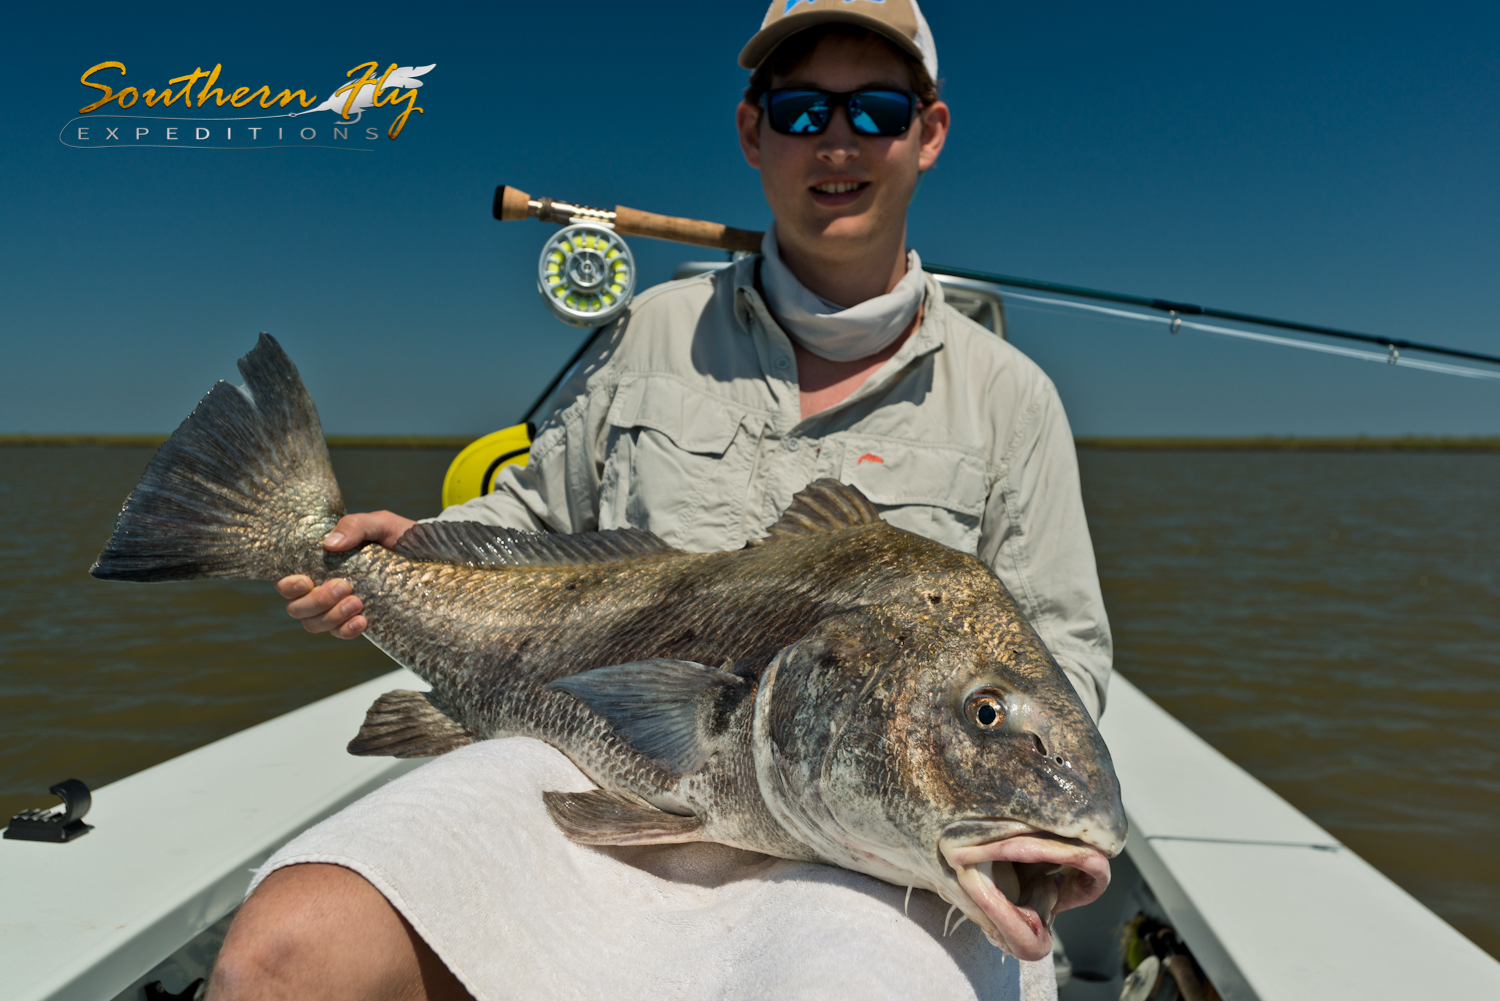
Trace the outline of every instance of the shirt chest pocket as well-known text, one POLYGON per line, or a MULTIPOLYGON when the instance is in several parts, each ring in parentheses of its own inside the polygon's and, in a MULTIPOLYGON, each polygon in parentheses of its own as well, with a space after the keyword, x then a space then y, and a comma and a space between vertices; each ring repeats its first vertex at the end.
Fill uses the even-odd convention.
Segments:
POLYGON ((631 527, 651 531, 672 544, 696 550, 730 548, 743 544, 743 506, 754 449, 736 446, 736 440, 751 437, 740 433, 748 410, 688 386, 672 378, 657 376, 627 376, 620 384, 608 414, 609 438, 601 480, 600 529, 631 527))
POLYGON ((961 449, 853 436, 846 438, 840 479, 860 489, 881 511, 882 517, 891 524, 965 552, 976 554, 982 517, 988 496, 988 480, 984 462, 961 449))

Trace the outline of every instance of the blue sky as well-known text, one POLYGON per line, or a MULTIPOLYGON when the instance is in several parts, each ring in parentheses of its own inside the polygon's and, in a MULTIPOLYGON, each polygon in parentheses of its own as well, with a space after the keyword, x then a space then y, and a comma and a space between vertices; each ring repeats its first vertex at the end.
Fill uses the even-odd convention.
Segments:
MULTIPOLYGON (((598 206, 619 204, 761 228, 768 218, 756 175, 738 155, 731 116, 744 76, 734 58, 765 12, 758 1, 626 6, 582 0, 569 5, 277 5, 34 5, 8 16, 8 96, 0 113, 0 340, 0 432, 166 432, 266 329, 279 337, 302 369, 331 433, 480 433, 511 423, 582 336, 549 317, 534 291, 534 261, 548 227, 491 221, 488 201, 497 182, 598 206), (127 64, 126 84, 160 88, 170 77, 223 63, 223 81, 330 93, 356 63, 436 64, 402 136, 361 154, 335 150, 73 149, 58 142, 59 130, 93 94, 76 81, 84 69, 108 59, 127 64)), ((925 260, 1281 316, 1500 354, 1500 173, 1500 14, 1493 5, 927 2, 955 131, 912 208, 910 238, 925 260)), ((1071 321, 1015 307, 1011 338, 1053 375, 1079 434, 1500 433, 1500 382, 1454 378, 1117 323, 1071 321)), ((700 251, 639 239, 632 242, 648 285, 700 251)))

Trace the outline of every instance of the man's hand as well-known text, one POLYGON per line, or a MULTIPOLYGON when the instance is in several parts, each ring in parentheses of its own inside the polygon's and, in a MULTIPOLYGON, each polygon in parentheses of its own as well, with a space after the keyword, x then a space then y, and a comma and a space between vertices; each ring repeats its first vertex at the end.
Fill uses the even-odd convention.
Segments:
MULTIPOLYGON (((353 594, 351 584, 343 579, 331 579, 316 587, 308 576, 299 574, 284 577, 274 585, 281 597, 288 599, 287 610, 289 615, 301 621, 304 628, 311 633, 331 632, 340 639, 356 639, 367 627, 360 598, 353 594)), ((367 542, 374 542, 389 548, 416 522, 388 511, 345 515, 325 538, 324 545, 327 550, 337 552, 351 550, 367 542)))

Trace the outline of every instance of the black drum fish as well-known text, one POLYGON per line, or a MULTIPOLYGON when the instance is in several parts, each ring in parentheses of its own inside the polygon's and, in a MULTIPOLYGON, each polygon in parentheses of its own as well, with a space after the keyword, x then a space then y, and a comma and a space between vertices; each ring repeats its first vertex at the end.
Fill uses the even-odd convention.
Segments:
POLYGON ((379 698, 349 748, 355 754, 429 756, 487 738, 522 735, 543 739, 567 754, 600 788, 586 793, 544 793, 551 817, 567 837, 585 844, 634 845, 711 841, 787 858, 825 862, 940 894, 997 945, 1026 960, 1049 953, 1053 915, 1097 898, 1126 836, 1126 819, 1107 747, 1065 677, 994 572, 976 558, 887 524, 859 490, 824 479, 804 489, 765 537, 736 552, 686 553, 634 529, 568 536, 536 534, 465 522, 418 523, 396 545, 329 554, 321 542, 344 511, 315 408, 292 363, 270 336, 238 363, 246 385, 217 384, 154 457, 91 573, 112 580, 278 579, 292 573, 346 578, 363 601, 367 638, 433 686, 429 693, 394 691, 379 698))

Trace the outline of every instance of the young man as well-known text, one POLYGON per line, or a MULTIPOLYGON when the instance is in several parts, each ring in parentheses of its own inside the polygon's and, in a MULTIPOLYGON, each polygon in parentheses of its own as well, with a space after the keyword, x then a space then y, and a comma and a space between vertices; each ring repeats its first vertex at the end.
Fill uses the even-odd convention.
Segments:
MULTIPOLYGON (((1021 354, 944 304, 940 288, 906 247, 906 211, 920 175, 935 164, 948 134, 949 110, 936 96, 936 58, 929 30, 913 0, 777 0, 739 59, 755 73, 736 114, 740 140, 776 218, 759 257, 641 294, 564 386, 524 468, 507 467, 492 494, 440 516, 564 534, 634 526, 687 550, 729 550, 762 535, 801 487, 825 475, 858 485, 892 523, 978 555, 997 571, 1096 716, 1110 671, 1110 641, 1078 488, 1071 434, 1052 383, 1021 354)), ((730 994, 738 976, 744 993, 846 993, 983 993, 1004 980, 999 953, 972 932, 938 940, 932 900, 912 900, 914 923, 875 903, 901 891, 842 870, 772 861, 711 845, 599 851, 566 844, 539 811, 539 790, 582 778, 554 751, 523 741, 490 741, 438 759, 399 792, 382 790, 280 851, 236 920, 214 975, 213 997, 433 997, 650 993, 653 970, 687 996, 730 994), (675 926, 665 915, 698 909, 702 919, 675 926), (578 894, 596 898, 593 911, 569 909, 578 894)), ((347 583, 291 577, 277 585, 307 629, 353 639, 366 625, 347 583)), ((412 522, 387 511, 345 517, 325 544, 336 551, 369 542, 392 545, 412 522)))

